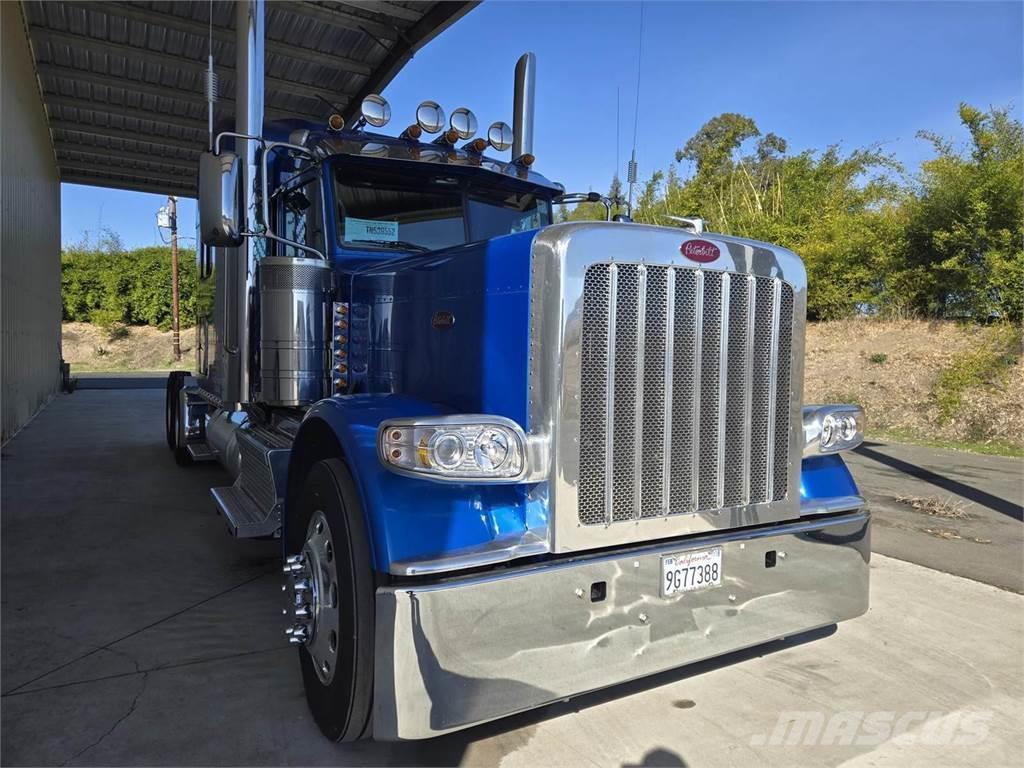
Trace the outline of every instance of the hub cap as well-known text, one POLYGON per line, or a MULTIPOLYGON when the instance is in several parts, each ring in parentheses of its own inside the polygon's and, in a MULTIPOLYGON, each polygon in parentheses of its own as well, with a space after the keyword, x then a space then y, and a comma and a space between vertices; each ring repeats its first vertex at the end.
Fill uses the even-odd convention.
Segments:
POLYGON ((293 619, 292 626, 285 630, 291 643, 305 645, 317 674, 323 684, 328 685, 333 678, 337 659, 339 629, 338 592, 336 555, 329 525, 324 512, 317 510, 312 515, 301 554, 289 556, 284 565, 286 582, 283 588, 289 603, 284 612, 293 619))

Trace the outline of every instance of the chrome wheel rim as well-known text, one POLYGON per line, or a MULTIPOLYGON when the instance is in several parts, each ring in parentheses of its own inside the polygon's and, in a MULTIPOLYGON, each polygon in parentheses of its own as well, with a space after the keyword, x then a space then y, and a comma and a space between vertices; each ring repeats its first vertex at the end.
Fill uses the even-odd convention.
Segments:
POLYGON ((284 569, 290 583, 285 585, 285 590, 290 592, 294 625, 286 631, 292 643, 305 645, 318 678, 325 685, 330 685, 336 671, 340 630, 339 595, 335 547, 329 524, 323 511, 317 509, 311 516, 301 554, 287 558, 284 569))

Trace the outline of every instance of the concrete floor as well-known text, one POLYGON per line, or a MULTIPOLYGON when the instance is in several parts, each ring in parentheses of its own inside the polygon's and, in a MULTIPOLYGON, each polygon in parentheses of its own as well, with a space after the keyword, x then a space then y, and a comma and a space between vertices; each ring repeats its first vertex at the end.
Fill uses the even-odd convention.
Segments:
POLYGON ((867 615, 826 632, 631 684, 425 743, 335 745, 324 741, 308 716, 293 650, 284 646, 278 617, 280 599, 276 543, 232 540, 212 510, 207 488, 227 480, 217 467, 176 468, 162 440, 162 390, 87 390, 59 397, 4 449, 2 467, 2 756, 4 765, 279 765, 583 765, 1018 765, 1024 763, 1024 741, 1019 714, 1024 708, 1024 597, 977 582, 877 555, 872 562, 872 607, 867 615), (872 739, 865 726, 816 746, 765 746, 778 722, 799 712, 857 722, 864 713, 886 713, 911 725, 901 738, 872 739))

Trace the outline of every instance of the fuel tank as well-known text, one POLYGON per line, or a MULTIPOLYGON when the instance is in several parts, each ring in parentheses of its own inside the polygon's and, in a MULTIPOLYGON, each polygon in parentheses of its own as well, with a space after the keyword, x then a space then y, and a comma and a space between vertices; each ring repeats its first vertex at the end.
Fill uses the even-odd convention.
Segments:
POLYGON ((260 384, 257 399, 262 403, 279 406, 300 406, 310 404, 329 394, 329 339, 327 335, 331 308, 332 271, 329 262, 316 259, 268 257, 260 260, 258 269, 260 342, 259 347, 260 384))

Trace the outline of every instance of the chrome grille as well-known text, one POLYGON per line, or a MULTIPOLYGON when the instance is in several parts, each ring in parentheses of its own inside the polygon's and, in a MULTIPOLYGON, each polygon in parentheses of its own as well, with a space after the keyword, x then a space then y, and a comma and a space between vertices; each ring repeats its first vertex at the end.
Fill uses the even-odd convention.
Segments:
POLYGON ((776 501, 786 498, 788 487, 792 344, 794 299, 792 286, 772 277, 661 266, 616 263, 590 265, 585 275, 581 341, 579 523, 594 525, 776 501))

